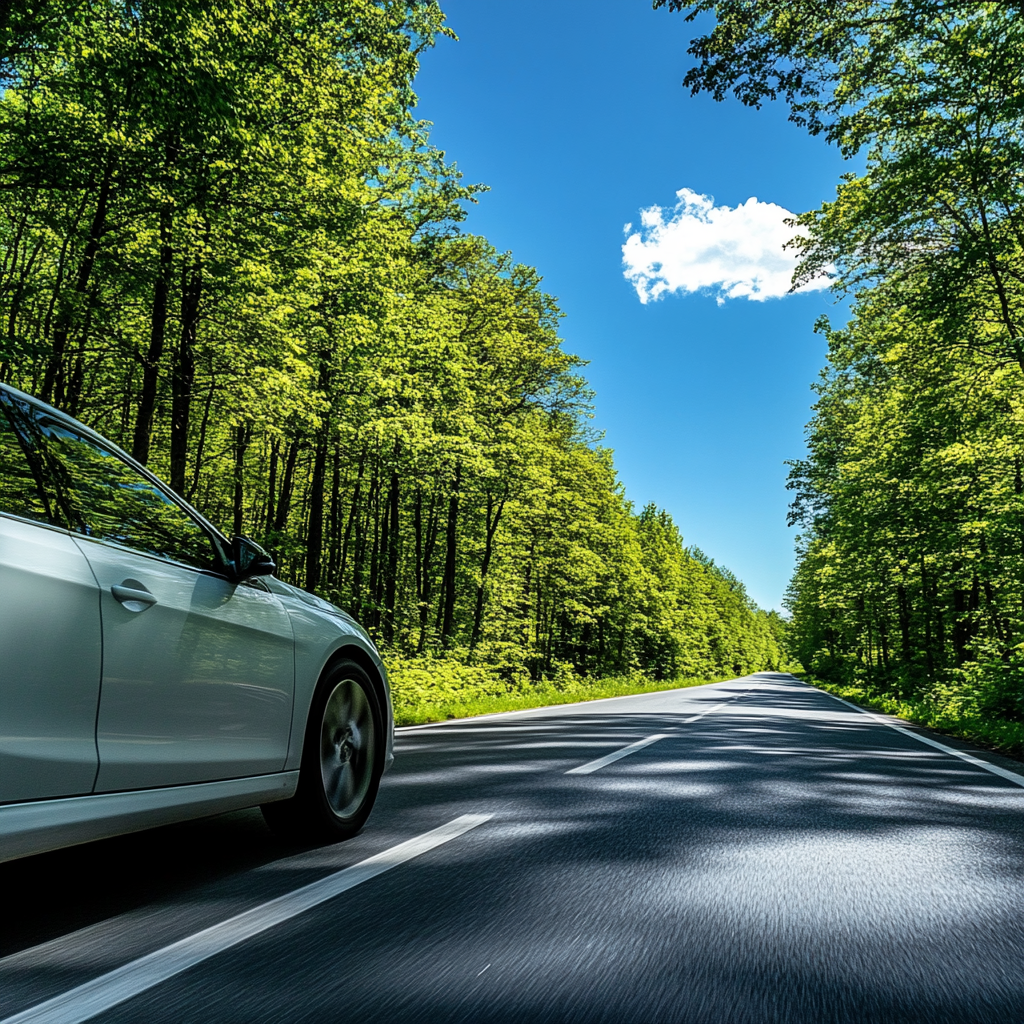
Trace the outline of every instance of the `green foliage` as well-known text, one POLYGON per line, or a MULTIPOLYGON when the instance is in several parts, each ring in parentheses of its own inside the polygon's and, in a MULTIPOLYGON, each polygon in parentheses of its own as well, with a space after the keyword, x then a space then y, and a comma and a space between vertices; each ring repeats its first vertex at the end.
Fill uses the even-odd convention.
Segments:
POLYGON ((929 699, 898 699, 889 694, 861 686, 840 684, 830 680, 808 676, 807 681, 854 704, 872 708, 893 716, 951 735, 959 737, 1017 758, 1024 757, 1024 723, 995 717, 987 710, 979 710, 965 705, 962 692, 957 688, 952 688, 929 699))
POLYGON ((724 678, 677 679, 667 682, 653 680, 637 672, 597 679, 579 677, 567 663, 558 663, 553 677, 532 681, 525 672, 510 681, 490 667, 468 666, 449 660, 433 658, 408 658, 393 654, 387 662, 397 725, 410 725, 478 715, 520 710, 701 685, 724 678))
POLYGON ((928 323, 947 349, 967 344, 1024 367, 1021 241, 1024 235, 1024 94, 1020 87, 1020 68, 1024 62, 1024 18, 1018 0, 839 0, 825 5, 813 0, 780 3, 775 0, 668 0, 668 6, 693 16, 713 10, 717 18, 713 30, 690 45, 697 62, 687 74, 686 84, 721 98, 731 91, 750 106, 781 97, 789 104, 792 119, 836 144, 847 157, 862 151, 868 159, 865 175, 845 175, 835 200, 799 218, 802 264, 794 283, 829 275, 841 292, 874 285, 900 291, 898 303, 922 324, 928 323))
POLYGON ((1019 83, 1024 51, 1024 20, 1020 3, 955 0, 849 0, 825 5, 806 0, 783 4, 766 0, 669 1, 670 8, 716 14, 716 26, 690 48, 697 61, 686 82, 719 98, 732 91, 749 105, 780 97, 790 105, 792 118, 837 144, 846 155, 865 152, 865 174, 844 176, 835 200, 799 218, 802 263, 794 283, 827 273, 839 292, 855 295, 853 319, 842 331, 820 324, 829 341, 829 363, 819 382, 806 459, 792 464, 793 521, 802 527, 798 565, 786 599, 793 616, 786 642, 794 658, 834 686, 856 687, 866 700, 937 726, 1001 736, 1000 744, 1019 744, 1024 713, 1024 259, 1024 96, 1019 83))
MULTIPOLYGON (((793 615, 789 642, 799 660, 812 671, 839 683, 862 682, 875 692, 910 701, 937 701, 944 714, 956 704, 965 715, 1023 721, 1024 670, 1020 654, 1024 640, 1024 483, 1024 415, 1020 367, 972 343, 971 325, 961 323, 961 343, 951 346, 952 323, 922 322, 918 294, 929 282, 917 282, 908 302, 901 301, 911 285, 886 282, 860 294, 852 323, 843 331, 829 331, 829 367, 819 383, 807 459, 792 465, 791 486, 797 491, 792 516, 804 529, 800 560, 787 600, 793 615)), ((984 298, 978 298, 975 315, 984 316, 984 298)))
POLYGON ((367 625, 397 667, 397 694, 409 708, 501 699, 514 692, 577 693, 578 678, 646 672, 658 681, 776 667, 781 659, 779 620, 755 608, 733 576, 687 548, 669 516, 650 507, 638 515, 622 493, 610 456, 589 430, 589 390, 557 333, 561 314, 536 273, 457 226, 480 187, 465 185, 414 115, 417 57, 445 27, 440 10, 421 0, 352 0, 341 7, 304 0, 61 4, 10 6, 0 27, 5 91, 0 110, 0 378, 55 403, 118 442, 228 532, 249 534, 273 550, 283 578, 336 601, 367 625))

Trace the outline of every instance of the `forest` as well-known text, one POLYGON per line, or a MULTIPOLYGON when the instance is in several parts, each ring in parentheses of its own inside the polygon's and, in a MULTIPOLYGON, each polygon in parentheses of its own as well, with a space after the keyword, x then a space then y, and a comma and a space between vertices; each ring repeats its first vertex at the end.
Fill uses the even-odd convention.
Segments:
POLYGON ((776 100, 789 104, 791 119, 859 161, 864 172, 844 175, 834 199, 800 217, 794 228, 802 261, 794 283, 825 274, 852 311, 848 324, 817 324, 828 344, 828 362, 817 384, 806 457, 791 464, 792 520, 800 529, 798 565, 786 598, 793 617, 789 641, 804 666, 818 678, 890 709, 1021 753, 1024 747, 1024 192, 1024 8, 1020 3, 953 0, 845 0, 825 5, 806 0, 781 4, 758 0, 689 4, 671 1, 669 7, 691 17, 714 10, 716 24, 692 43, 688 87, 755 106, 776 100))
POLYGON ((413 0, 140 0, 12 0, 0 13, 0 379, 51 402, 111 438, 227 532, 249 535, 272 551, 282 578, 335 602, 365 624, 387 657, 427 681, 454 665, 488 672, 505 687, 639 673, 651 680, 711 677, 779 666, 781 617, 758 610, 737 578, 685 542, 667 512, 632 506, 616 476, 611 453, 591 427, 592 401, 580 360, 561 345, 559 309, 536 271, 462 228, 466 210, 486 189, 465 182, 416 115, 415 78, 422 55, 449 29, 437 4, 413 0))

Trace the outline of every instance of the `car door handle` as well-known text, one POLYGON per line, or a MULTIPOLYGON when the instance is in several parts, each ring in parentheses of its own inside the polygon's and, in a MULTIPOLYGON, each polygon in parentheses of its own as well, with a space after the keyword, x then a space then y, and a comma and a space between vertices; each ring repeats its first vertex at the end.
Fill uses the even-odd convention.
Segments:
POLYGON ((128 610, 134 612, 140 612, 158 602, 155 596, 135 581, 126 581, 121 585, 111 585, 112 596, 128 610))

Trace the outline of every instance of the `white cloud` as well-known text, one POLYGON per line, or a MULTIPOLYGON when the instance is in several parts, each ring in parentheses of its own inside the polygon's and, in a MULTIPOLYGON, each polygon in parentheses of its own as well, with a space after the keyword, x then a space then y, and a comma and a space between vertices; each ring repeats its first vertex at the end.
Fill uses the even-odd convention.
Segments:
MULTIPOLYGON (((745 298, 758 301, 787 295, 798 259, 794 250, 783 247, 798 232, 784 222, 795 215, 777 204, 761 202, 752 197, 737 207, 715 206, 712 198, 684 188, 677 192, 678 203, 668 216, 663 208, 656 206, 641 210, 641 229, 629 235, 622 249, 625 276, 634 286, 642 304, 668 293, 713 290, 720 305, 728 298, 745 298)), ((801 292, 828 288, 829 280, 821 278, 799 288, 801 292)), ((633 225, 625 226, 627 235, 633 225)))

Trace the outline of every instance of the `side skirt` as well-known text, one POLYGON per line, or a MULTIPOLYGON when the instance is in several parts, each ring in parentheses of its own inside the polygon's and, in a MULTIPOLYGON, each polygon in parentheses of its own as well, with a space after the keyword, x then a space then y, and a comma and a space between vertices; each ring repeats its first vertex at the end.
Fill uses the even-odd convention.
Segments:
POLYGON ((57 849, 144 829, 290 798, 295 792, 300 772, 292 771, 269 775, 199 784, 0 805, 0 863, 57 849))

